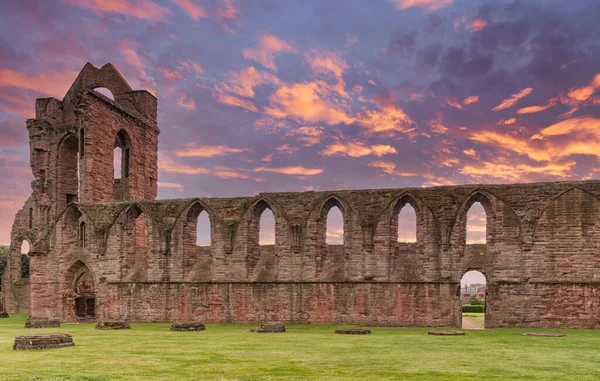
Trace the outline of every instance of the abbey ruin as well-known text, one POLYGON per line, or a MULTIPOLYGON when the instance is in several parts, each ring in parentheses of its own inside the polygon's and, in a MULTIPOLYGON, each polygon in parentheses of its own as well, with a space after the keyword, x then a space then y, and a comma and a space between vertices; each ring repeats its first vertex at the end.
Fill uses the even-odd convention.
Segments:
POLYGON ((7 312, 29 313, 35 318, 69 322, 103 320, 174 322, 183 321, 253 323, 269 321, 292 323, 347 323, 377 326, 461 326, 460 278, 467 270, 479 270, 486 276, 488 284, 486 327, 563 327, 600 328, 600 181, 498 185, 471 185, 424 188, 285 193, 263 193, 254 197, 157 200, 158 150, 157 99, 147 91, 134 91, 110 63, 99 69, 87 63, 62 101, 54 98, 36 99, 36 118, 27 120, 33 173, 32 194, 16 216, 11 237, 11 251, 2 289, 7 312), (483 204, 487 217, 487 239, 484 245, 466 245, 466 214, 475 201, 483 204), (416 243, 397 242, 398 212, 408 203, 417 213, 416 243), (325 234, 327 213, 334 205, 343 212, 344 242, 340 245, 327 245, 325 234), (259 219, 266 208, 274 212, 276 237, 274 245, 259 245, 259 219), (211 246, 196 246, 196 222, 202 210, 210 217, 211 246), (30 277, 22 277, 20 249, 24 240, 30 244, 30 277), (114 178, 113 157, 115 146, 121 151, 121 177, 114 178), (93 90, 101 87, 111 90, 114 100, 93 90))

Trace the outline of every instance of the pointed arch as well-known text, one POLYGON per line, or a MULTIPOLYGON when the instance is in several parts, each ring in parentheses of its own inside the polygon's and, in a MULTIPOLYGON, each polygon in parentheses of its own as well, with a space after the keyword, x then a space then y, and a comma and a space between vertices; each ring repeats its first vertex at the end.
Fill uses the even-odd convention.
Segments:
POLYGON ((496 213, 494 204, 492 200, 497 197, 485 190, 480 189, 476 189, 467 196, 465 200, 458 209, 453 227, 448 232, 448 242, 454 239, 458 239, 457 243, 462 246, 466 243, 467 215, 472 206, 477 202, 481 204, 486 214, 486 243, 490 243, 490 238, 493 234, 493 222, 496 217, 496 213), (456 237, 452 238, 453 230, 459 235, 456 237))
POLYGON ((558 199, 568 193, 575 190, 579 190, 583 192, 600 201, 600 197, 593 193, 580 187, 571 187, 557 194, 548 201, 540 211, 536 214, 532 229, 532 236, 535 236, 536 232, 539 222, 539 220, 550 206, 553 203, 558 199))
POLYGON ((190 242, 194 242, 196 246, 208 247, 212 246, 212 227, 211 216, 204 205, 199 202, 194 202, 187 210, 185 222, 184 224, 186 232, 184 233, 189 233, 190 242))
POLYGON ((256 245, 261 246, 265 244, 268 245, 274 245, 277 240, 276 234, 277 228, 276 223, 275 212, 269 202, 262 198, 254 203, 250 210, 250 216, 248 235, 248 239, 249 247, 256 245), (272 220, 269 225, 264 225, 265 222, 263 218, 267 209, 272 216, 272 220), (269 231, 265 231, 265 227, 269 229, 269 231))
POLYGON ((80 260, 78 260, 69 267, 65 274, 62 289, 64 318, 68 321, 86 321, 93 320, 96 315, 96 286, 97 282, 93 273, 87 265, 80 260))
POLYGON ((414 243, 417 242, 418 236, 418 222, 420 214, 420 207, 415 197, 410 194, 404 194, 397 198, 393 206, 390 226, 392 227, 392 242, 414 243), (407 214, 407 207, 412 209, 407 214), (402 214, 404 210, 405 215, 402 214))
POLYGON ((326 245, 342 245, 345 243, 346 221, 346 209, 343 203, 335 196, 331 196, 323 202, 320 209, 319 218, 320 223, 318 229, 319 238, 323 240, 326 245), (340 216, 329 216, 333 209, 334 212, 336 208, 341 216, 341 220, 331 221, 330 217, 334 217, 340 218, 340 216), (334 226, 333 222, 337 223, 334 225, 342 225, 340 226, 334 226), (334 237, 338 239, 331 239, 334 237))
POLYGON ((56 174, 57 178, 56 185, 56 197, 58 209, 61 210, 67 207, 71 203, 78 202, 79 198, 80 177, 79 168, 79 137, 73 133, 67 133, 60 140, 57 147, 56 174))
POLYGON ((132 148, 131 147, 131 140, 128 133, 123 128, 117 132, 115 138, 113 158, 114 170, 113 169, 114 177, 113 184, 115 200, 124 200, 129 199, 129 186, 130 188, 129 178, 131 162, 130 157, 132 148))

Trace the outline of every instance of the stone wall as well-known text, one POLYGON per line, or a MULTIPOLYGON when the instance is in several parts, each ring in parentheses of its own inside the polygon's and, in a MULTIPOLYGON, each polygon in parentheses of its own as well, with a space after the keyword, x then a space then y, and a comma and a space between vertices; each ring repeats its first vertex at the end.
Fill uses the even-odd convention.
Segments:
MULTIPOLYGON (((308 323, 347 323, 394 326, 461 326, 459 279, 470 269, 485 273, 488 284, 486 327, 598 327, 600 268, 600 181, 498 185, 469 185, 423 188, 284 193, 264 193, 253 197, 156 200, 158 128, 156 124, 156 100, 149 93, 132 91, 110 64, 99 69, 87 64, 63 101, 44 99, 36 101, 37 118, 27 121, 32 146, 33 194, 14 220, 10 264, 3 290, 13 290, 21 279, 17 276, 16 251, 25 238, 31 243, 30 311, 33 317, 77 321, 84 319, 153 321, 260 322, 271 320, 308 323), (80 173, 77 201, 67 204, 64 177, 63 150, 72 158, 73 146, 63 143, 74 136, 78 138, 77 156, 80 173), (473 203, 481 202, 487 214, 486 245, 466 245, 466 215, 473 203), (409 203, 416 213, 416 243, 397 242, 398 212, 409 203), (327 211, 335 206, 343 213, 344 241, 340 246, 326 244, 327 211), (275 221, 275 244, 259 245, 259 219, 266 209, 272 210, 275 221), (196 222, 203 210, 210 218, 211 246, 196 246, 196 222), (127 175, 113 179, 113 147, 129 149, 127 175), (92 91, 99 85, 113 90, 114 101, 92 91)), ((26 297, 17 292, 3 292, 9 313, 24 308, 26 297)))

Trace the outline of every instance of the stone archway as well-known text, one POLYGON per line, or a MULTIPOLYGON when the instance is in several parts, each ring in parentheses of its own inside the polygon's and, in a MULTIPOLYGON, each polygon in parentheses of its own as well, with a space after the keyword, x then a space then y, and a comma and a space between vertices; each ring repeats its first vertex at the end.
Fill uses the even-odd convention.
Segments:
POLYGON ((64 313, 66 320, 73 321, 91 321, 95 319, 96 313, 96 293, 93 275, 87 266, 80 261, 78 261, 71 267, 67 273, 64 297, 64 313))

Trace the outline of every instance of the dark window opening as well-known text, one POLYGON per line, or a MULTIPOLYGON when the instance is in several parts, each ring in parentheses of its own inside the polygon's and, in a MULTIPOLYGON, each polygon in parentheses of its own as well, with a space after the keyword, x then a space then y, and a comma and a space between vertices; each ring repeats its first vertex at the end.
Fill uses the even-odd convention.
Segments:
POLYGON ((86 245, 86 227, 85 222, 81 222, 79 226, 78 235, 78 246, 81 247, 85 247, 86 245))
POLYGON ((33 208, 29 208, 28 225, 30 230, 33 226, 33 208))

